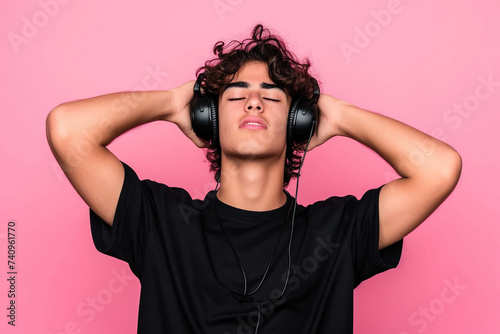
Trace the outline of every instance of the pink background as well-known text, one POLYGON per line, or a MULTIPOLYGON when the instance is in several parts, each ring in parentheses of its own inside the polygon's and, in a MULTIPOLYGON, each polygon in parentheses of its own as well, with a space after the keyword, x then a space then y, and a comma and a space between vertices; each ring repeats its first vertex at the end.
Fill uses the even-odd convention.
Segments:
MULTIPOLYGON (((0 25, 1 44, 0 201, 0 332, 5 333, 136 333, 139 285, 124 262, 99 254, 92 245, 87 208, 62 173, 50 151, 45 138, 45 115, 61 102, 118 91, 144 89, 167 89, 194 78, 194 71, 210 56, 214 42, 248 35, 254 23, 262 22, 282 36, 299 57, 309 56, 323 91, 362 107, 393 117, 448 142, 461 153, 464 163, 462 177, 453 195, 420 227, 406 239, 400 267, 364 282, 355 292, 355 333, 383 334, 446 333, 500 333, 499 245, 499 173, 498 134, 500 98, 499 2, 494 0, 433 1, 429 0, 310 1, 220 0, 186 1, 110 1, 32 0, 3 4, 0 25), (17 311, 16 328, 7 325, 7 222, 16 222, 17 244, 17 311)), ((157 122, 131 131, 111 144, 111 151, 135 169, 139 176, 186 188, 198 198, 215 186, 202 153, 171 124, 157 122)), ((303 205, 336 194, 361 194, 396 177, 390 166, 368 149, 352 141, 337 137, 308 154, 304 168, 299 200, 303 205)))

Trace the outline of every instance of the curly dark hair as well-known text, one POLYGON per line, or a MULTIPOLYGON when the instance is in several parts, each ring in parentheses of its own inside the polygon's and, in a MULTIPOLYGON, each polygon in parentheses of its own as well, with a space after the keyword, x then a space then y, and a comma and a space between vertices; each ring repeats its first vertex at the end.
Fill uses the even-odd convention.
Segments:
MULTIPOLYGON (((233 40, 226 44, 221 40, 214 45, 213 52, 217 57, 208 61, 195 72, 198 76, 202 71, 206 77, 203 84, 203 89, 208 92, 217 95, 221 93, 223 88, 232 81, 236 73, 243 65, 250 61, 262 61, 268 65, 269 75, 273 82, 284 89, 293 98, 301 97, 312 98, 313 92, 313 85, 308 71, 311 65, 309 59, 299 62, 293 54, 288 50, 284 41, 279 37, 275 35, 258 23, 253 29, 251 37, 241 41, 233 40)), ((283 186, 287 186, 292 177, 296 177, 301 160, 301 149, 287 137, 287 147, 285 163, 283 186)), ((212 145, 207 150, 206 156, 211 165, 210 169, 215 172, 215 180, 220 181, 221 159, 221 149, 219 144, 212 145)))

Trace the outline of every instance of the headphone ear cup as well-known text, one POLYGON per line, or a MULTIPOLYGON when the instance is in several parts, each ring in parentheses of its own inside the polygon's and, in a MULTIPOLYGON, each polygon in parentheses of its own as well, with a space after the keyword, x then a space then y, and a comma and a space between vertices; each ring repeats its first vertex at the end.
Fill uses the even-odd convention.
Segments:
POLYGON ((207 142, 211 142, 211 136, 210 121, 211 115, 209 106, 210 104, 206 95, 197 96, 195 95, 190 105, 191 123, 193 130, 197 136, 207 142))
POLYGON ((316 131, 315 127, 317 123, 318 111, 317 104, 313 101, 305 99, 299 98, 292 105, 289 113, 288 130, 287 135, 289 139, 288 143, 294 143, 298 145, 302 144, 308 141, 312 131, 316 131))
POLYGON ((290 147, 294 142, 294 135, 295 117, 297 110, 299 104, 301 99, 297 98, 292 101, 289 113, 289 116, 287 126, 287 143, 290 147))
POLYGON ((218 97, 212 94, 207 94, 208 102, 209 100, 210 112, 210 118, 211 140, 211 144, 215 146, 219 146, 219 140, 218 119, 218 97))
POLYGON ((192 128, 196 135, 205 141, 213 144, 214 145, 218 145, 218 119, 217 115, 218 103, 218 98, 216 95, 208 93, 204 94, 201 93, 201 83, 205 77, 201 73, 194 86, 194 96, 190 104, 190 115, 192 128))

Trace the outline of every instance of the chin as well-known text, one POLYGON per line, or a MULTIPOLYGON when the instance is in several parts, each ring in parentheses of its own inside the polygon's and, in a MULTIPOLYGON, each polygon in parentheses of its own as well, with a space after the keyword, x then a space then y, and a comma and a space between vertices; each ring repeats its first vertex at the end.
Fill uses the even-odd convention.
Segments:
POLYGON ((241 159, 265 159, 273 157, 279 158, 282 155, 286 154, 286 147, 285 145, 279 150, 276 146, 271 149, 269 148, 269 144, 267 147, 258 142, 246 141, 237 147, 233 147, 222 150, 227 157, 233 157, 241 159))

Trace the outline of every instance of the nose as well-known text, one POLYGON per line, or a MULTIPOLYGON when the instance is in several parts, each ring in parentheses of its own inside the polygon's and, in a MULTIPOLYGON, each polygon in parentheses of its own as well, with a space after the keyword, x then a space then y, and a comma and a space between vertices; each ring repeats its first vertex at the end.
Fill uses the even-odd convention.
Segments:
POLYGON ((249 112, 263 112, 264 109, 263 106, 262 100, 258 94, 252 94, 247 101, 246 107, 246 111, 249 112))

